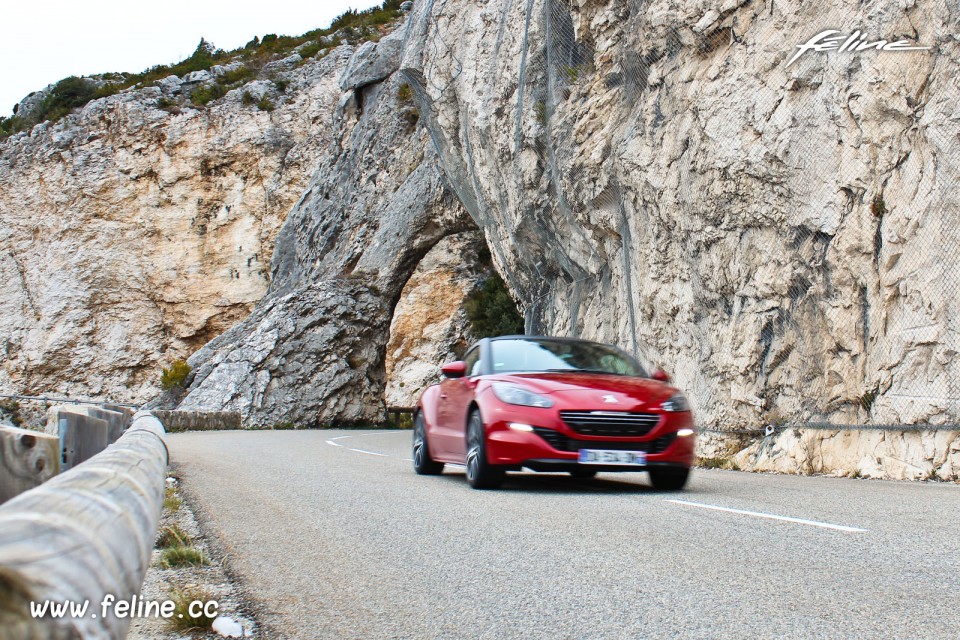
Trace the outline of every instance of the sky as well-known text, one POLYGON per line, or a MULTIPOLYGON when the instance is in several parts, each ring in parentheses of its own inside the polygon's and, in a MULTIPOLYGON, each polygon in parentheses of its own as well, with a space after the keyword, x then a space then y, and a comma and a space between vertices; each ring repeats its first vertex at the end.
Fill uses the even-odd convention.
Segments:
POLYGON ((11 116, 13 106, 29 93, 71 75, 83 76, 113 71, 138 72, 155 65, 178 62, 193 53, 202 36, 219 48, 232 49, 243 45, 253 37, 273 33, 280 35, 298 35, 316 28, 328 26, 332 19, 349 8, 361 10, 381 4, 381 0, 260 0, 256 2, 221 0, 167 0, 163 2, 143 2, 139 0, 53 0, 46 2, 12 2, 2 10, 3 33, 0 37, 0 117, 11 116))

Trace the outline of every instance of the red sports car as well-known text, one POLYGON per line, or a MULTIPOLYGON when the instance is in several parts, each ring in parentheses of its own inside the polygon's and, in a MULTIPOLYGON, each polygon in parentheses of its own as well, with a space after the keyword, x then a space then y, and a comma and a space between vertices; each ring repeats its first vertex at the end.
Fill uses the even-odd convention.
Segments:
POLYGON ((565 471, 577 478, 590 478, 598 472, 648 471, 654 488, 677 491, 685 486, 694 457, 695 428, 689 405, 681 392, 668 384, 669 377, 660 370, 649 376, 631 356, 615 347, 578 339, 529 336, 506 336, 482 339, 466 352, 464 359, 443 366, 444 381, 427 388, 419 399, 414 418, 413 457, 415 472, 425 475, 441 474, 445 464, 464 465, 468 481, 473 488, 495 488, 503 481, 506 471, 527 468, 536 471, 565 471))

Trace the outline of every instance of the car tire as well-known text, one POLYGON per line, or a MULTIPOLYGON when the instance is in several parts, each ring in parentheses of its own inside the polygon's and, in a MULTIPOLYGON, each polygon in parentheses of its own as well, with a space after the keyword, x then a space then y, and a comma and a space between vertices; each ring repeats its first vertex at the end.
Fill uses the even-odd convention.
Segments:
POLYGON ((430 455, 428 442, 426 436, 425 422, 422 413, 418 412, 414 419, 414 425, 412 451, 413 466, 417 474, 422 475, 438 475, 442 473, 445 464, 433 460, 430 455))
POLYGON ((577 469, 569 472, 570 476, 576 479, 589 479, 594 478, 597 474, 597 470, 581 469, 577 469))
POLYGON ((690 468, 666 467, 654 467, 649 469, 650 480, 655 489, 665 491, 678 491, 683 489, 687 482, 690 472, 690 468))
POLYGON ((505 476, 505 469, 496 465, 492 465, 487 461, 486 450, 486 434, 479 411, 475 409, 471 412, 468 420, 467 433, 466 477, 471 487, 475 489, 495 489, 501 485, 505 476))

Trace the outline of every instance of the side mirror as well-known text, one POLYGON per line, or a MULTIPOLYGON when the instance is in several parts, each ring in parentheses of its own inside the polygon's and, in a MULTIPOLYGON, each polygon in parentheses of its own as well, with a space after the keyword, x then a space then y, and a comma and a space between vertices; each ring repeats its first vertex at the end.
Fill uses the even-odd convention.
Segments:
POLYGON ((652 378, 658 381, 666 383, 670 381, 670 376, 666 372, 661 369, 657 369, 652 375, 652 378))
POLYGON ((464 361, 456 361, 443 365, 441 368, 443 375, 448 378, 459 378, 464 376, 466 369, 466 365, 464 361))

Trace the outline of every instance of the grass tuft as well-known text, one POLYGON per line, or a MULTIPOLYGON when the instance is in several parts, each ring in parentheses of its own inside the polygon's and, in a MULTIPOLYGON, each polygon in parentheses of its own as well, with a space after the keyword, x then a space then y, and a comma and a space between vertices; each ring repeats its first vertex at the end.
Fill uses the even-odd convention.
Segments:
POLYGON ((160 549, 164 549, 178 547, 189 547, 193 545, 193 541, 192 537, 181 529, 178 525, 174 524, 175 525, 163 527, 160 531, 157 538, 155 546, 160 549))
POLYGON ((171 592, 171 599, 174 603, 174 614, 169 620, 174 628, 180 630, 206 630, 211 628, 216 616, 210 617, 202 613, 203 607, 194 607, 194 611, 201 610, 198 616, 192 616, 190 610, 191 603, 198 602, 206 603, 214 599, 213 595, 208 590, 198 587, 186 587, 182 589, 176 589, 171 592))
POLYGON ((205 554, 198 548, 194 546, 180 545, 176 545, 164 549, 161 553, 159 561, 159 565, 163 568, 167 569, 186 566, 205 566, 209 564, 209 561, 205 554))
POLYGON ((166 487, 163 504, 163 509, 173 512, 177 511, 182 507, 183 502, 173 487, 166 487))

